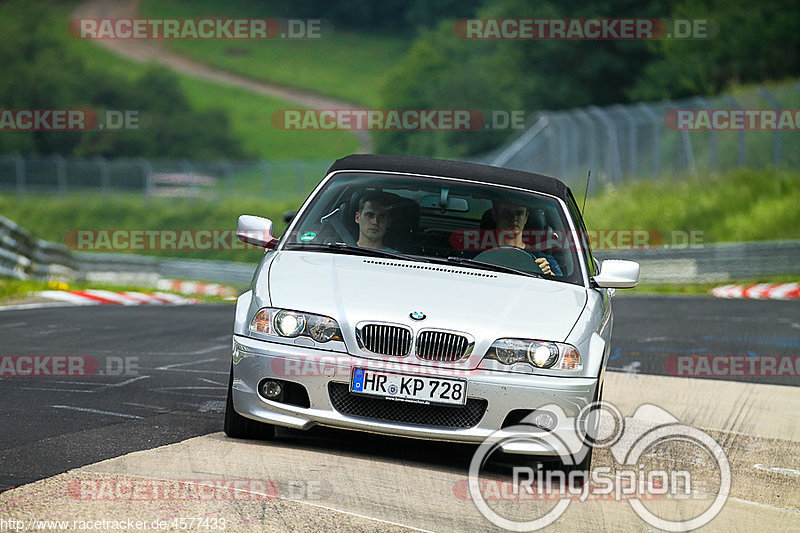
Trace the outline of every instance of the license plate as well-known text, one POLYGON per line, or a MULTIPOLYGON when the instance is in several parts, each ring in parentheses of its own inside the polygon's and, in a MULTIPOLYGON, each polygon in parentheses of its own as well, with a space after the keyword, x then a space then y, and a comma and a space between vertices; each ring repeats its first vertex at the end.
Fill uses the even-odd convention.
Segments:
POLYGON ((457 405, 466 405, 466 381, 460 380, 395 374, 358 368, 354 368, 350 385, 350 391, 354 393, 372 395, 390 399, 420 403, 435 403, 457 405))

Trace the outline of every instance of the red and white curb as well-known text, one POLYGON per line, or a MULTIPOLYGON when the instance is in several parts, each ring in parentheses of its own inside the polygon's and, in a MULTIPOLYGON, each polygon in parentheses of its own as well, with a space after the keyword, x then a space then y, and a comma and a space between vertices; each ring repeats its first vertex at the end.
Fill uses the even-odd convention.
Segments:
POLYGON ((234 288, 213 283, 205 283, 176 280, 160 279, 157 284, 157 288, 161 290, 169 290, 179 292, 182 294, 191 294, 217 296, 225 298, 234 298, 238 296, 238 292, 234 288))
POLYGON ((721 298, 773 299, 774 300, 781 300, 800 299, 800 283, 790 283, 742 285, 726 285, 714 288, 710 291, 712 295, 721 298))
POLYGON ((161 292, 146 293, 140 292, 116 292, 104 290, 87 289, 83 291, 64 291, 50 290, 42 291, 38 294, 43 297, 76 305, 176 305, 197 304, 199 300, 173 294, 161 292))

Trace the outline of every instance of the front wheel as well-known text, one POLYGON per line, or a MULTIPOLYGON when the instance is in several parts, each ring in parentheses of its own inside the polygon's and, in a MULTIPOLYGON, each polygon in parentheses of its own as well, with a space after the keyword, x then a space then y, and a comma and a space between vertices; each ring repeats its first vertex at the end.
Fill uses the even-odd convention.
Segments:
POLYGON ((233 438, 267 440, 272 440, 275 435, 275 425, 260 422, 244 417, 235 411, 232 396, 233 374, 233 368, 231 364, 224 421, 224 431, 227 436, 233 438))

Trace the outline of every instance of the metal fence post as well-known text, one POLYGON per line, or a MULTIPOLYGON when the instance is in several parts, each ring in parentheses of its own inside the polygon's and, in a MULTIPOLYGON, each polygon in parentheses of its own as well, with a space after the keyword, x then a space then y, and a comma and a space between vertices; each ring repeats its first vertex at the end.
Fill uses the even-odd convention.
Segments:
MULTIPOLYGON (((781 153, 781 129, 776 126, 773 137, 773 161, 776 169, 780 167, 781 153)), ((782 107, 775 97, 763 87, 759 87, 758 91, 773 107, 773 109, 777 111, 782 110, 782 107)))
POLYGON ((223 159, 220 164, 223 170, 224 175, 225 187, 225 194, 230 197, 233 193, 233 166, 227 159, 223 159))
POLYGON ((564 176, 567 172, 568 159, 570 146, 569 145, 569 130, 566 113, 559 113, 556 115, 558 117, 555 123, 558 134, 558 168, 555 174, 557 176, 564 176))
POLYGON ((263 189, 265 198, 268 198, 270 193, 271 188, 270 179, 270 164, 265 160, 261 159, 258 166, 262 169, 263 173, 263 189))
POLYGON ((608 140, 608 149, 606 150, 607 172, 613 182, 619 181, 621 173, 621 165, 619 149, 619 143, 617 133, 613 123, 606 113, 596 106, 589 106, 589 113, 593 114, 605 126, 608 140))
POLYGON ((181 167, 183 171, 186 175, 190 182, 191 197, 195 199, 198 195, 198 177, 200 177, 195 174, 198 174, 195 169, 191 163, 186 157, 181 160, 181 167))
POLYGON ((108 195, 110 191, 110 178, 109 165, 107 160, 101 155, 98 155, 94 158, 99 171, 101 183, 101 187, 104 194, 108 195))
POLYGON ((588 158, 588 170, 597 173, 596 162, 596 148, 595 144, 596 140, 595 126, 592 120, 586 112, 585 110, 580 109, 575 112, 576 118, 585 124, 587 132, 586 139, 588 158))
POLYGON ((579 144, 579 126, 576 125, 577 120, 573 115, 573 113, 565 113, 565 119, 569 125, 569 143, 568 166, 566 170, 568 174, 577 174, 579 170, 579 162, 578 158, 579 144))
MULTIPOLYGON (((693 149, 688 130, 682 130, 679 132, 680 136, 680 141, 682 157, 686 167, 689 171, 690 176, 694 179, 696 179, 697 175, 693 149)), ((680 104, 676 102, 670 102, 670 109, 680 109, 680 104)), ((676 159, 676 164, 678 163, 676 159)))
POLYGON ((495 166, 505 166, 515 155, 521 151, 523 147, 532 141, 549 123, 549 118, 544 114, 540 114, 539 118, 530 127, 526 132, 516 139, 492 159, 491 164, 495 166))
MULTIPOLYGON (((718 143, 717 132, 713 127, 709 131, 709 159, 710 169, 715 172, 717 170, 718 162, 718 143)), ((702 109, 711 110, 711 107, 709 103, 705 98, 699 96, 694 98, 694 100, 702 109)))
POLYGON ((628 156, 628 175, 635 175, 637 171, 637 160, 636 160, 638 152, 636 132, 636 121, 633 115, 626 106, 618 105, 614 106, 614 107, 625 119, 628 125, 628 140, 626 148, 628 156))
POLYGON ((296 191, 298 196, 302 196, 304 193, 304 177, 302 172, 302 168, 300 164, 297 160, 292 160, 288 163, 292 168, 294 172, 295 177, 296 191))
POLYGON ((67 182, 65 162, 63 157, 58 154, 53 154, 53 158, 56 169, 57 189, 59 194, 66 194, 67 190, 67 182))
MULTIPOLYGON (((738 167, 743 167, 745 164, 746 155, 745 138, 745 134, 744 130, 739 130, 738 135, 738 167)), ((726 95, 726 100, 732 107, 738 110, 742 109, 741 107, 731 95, 726 95)))
POLYGON ((652 109, 647 105, 643 103, 640 103, 636 105, 645 115, 650 121, 650 126, 653 132, 652 156, 653 160, 653 175, 657 177, 660 173, 661 134, 661 126, 662 122, 652 109))
POLYGON ((152 197, 154 192, 154 188, 152 174, 153 176, 152 168, 151 164, 145 159, 140 157, 138 160, 140 167, 142 170, 144 184, 144 188, 147 198, 152 197))
POLYGON ((26 192, 25 167, 25 160, 18 152, 11 157, 15 160, 15 170, 16 186, 18 195, 23 196, 26 192))

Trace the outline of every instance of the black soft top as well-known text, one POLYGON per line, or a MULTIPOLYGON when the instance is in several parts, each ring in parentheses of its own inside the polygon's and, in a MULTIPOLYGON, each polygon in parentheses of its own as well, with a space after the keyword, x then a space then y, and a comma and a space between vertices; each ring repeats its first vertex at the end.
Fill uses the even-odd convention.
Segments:
POLYGON ((567 201, 569 194, 569 189, 564 183, 557 179, 538 174, 474 163, 418 157, 370 154, 356 154, 337 159, 328 170, 328 174, 335 171, 384 171, 459 178, 472 181, 511 186, 552 195, 567 201))

